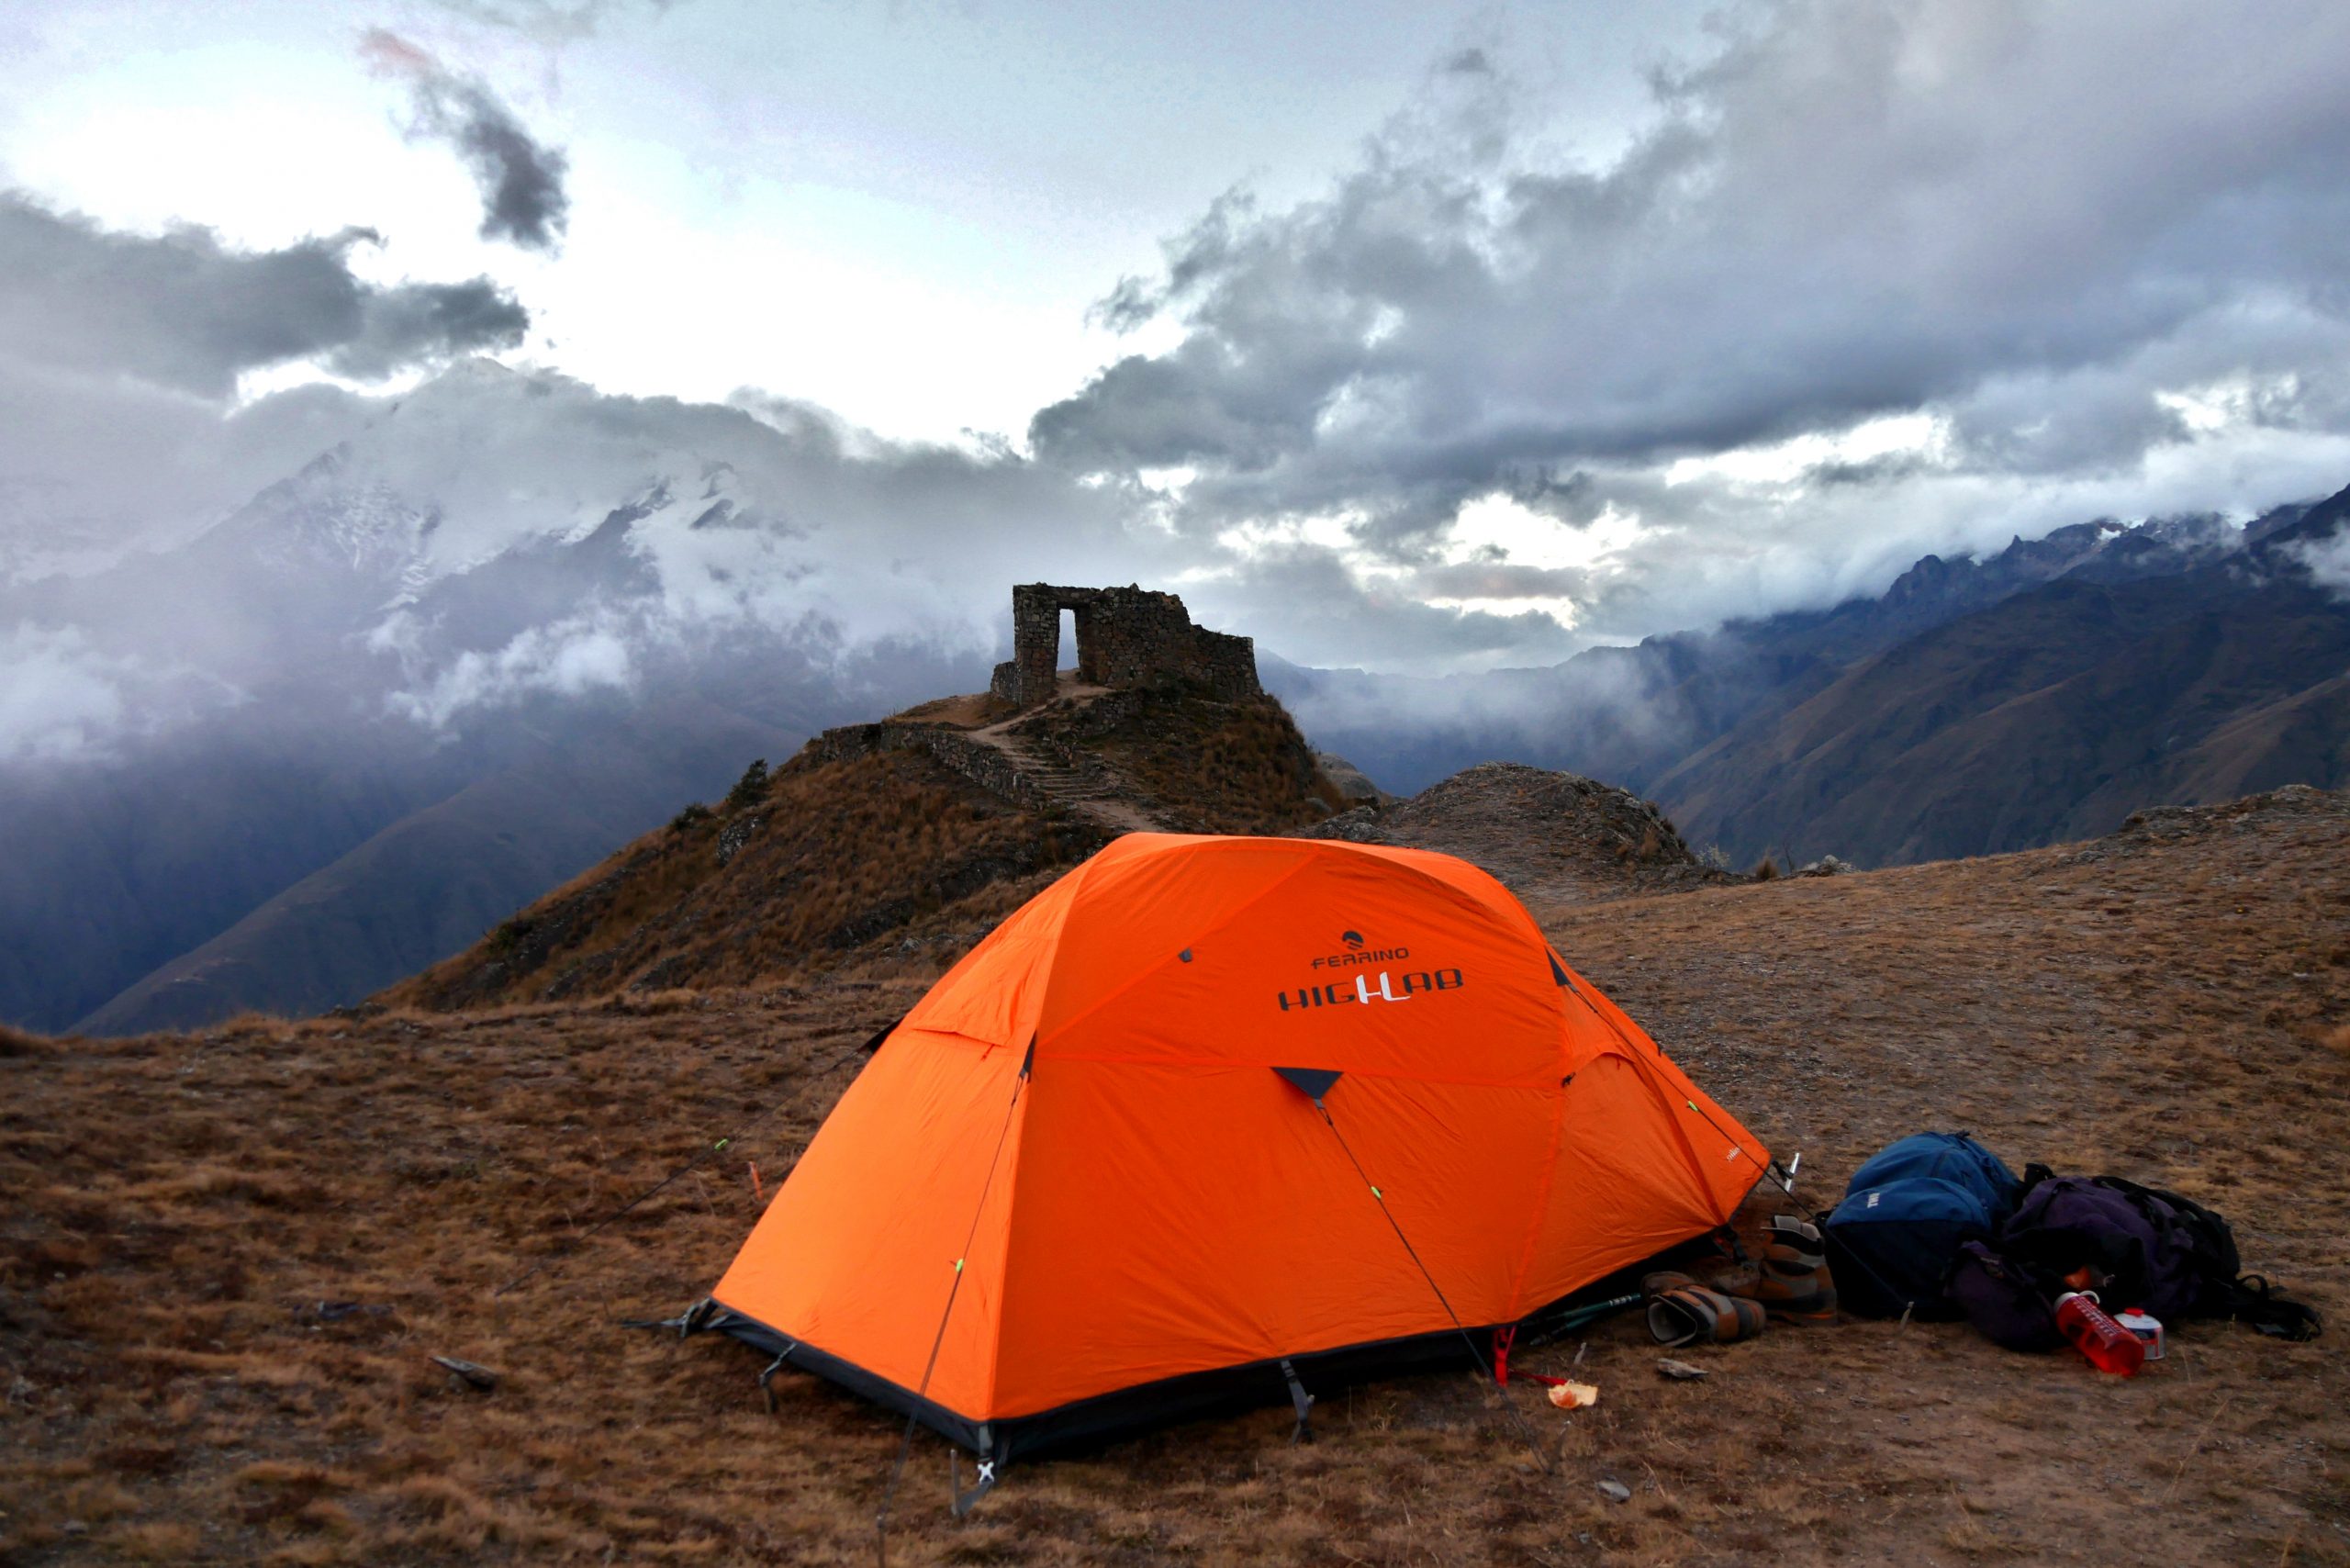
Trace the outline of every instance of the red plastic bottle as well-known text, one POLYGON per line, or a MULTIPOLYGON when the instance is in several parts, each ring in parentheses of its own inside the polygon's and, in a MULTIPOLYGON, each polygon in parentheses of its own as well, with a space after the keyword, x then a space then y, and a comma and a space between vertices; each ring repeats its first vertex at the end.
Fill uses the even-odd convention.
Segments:
POLYGON ((2146 1353, 2145 1344, 2102 1310, 2094 1294, 2072 1291, 2058 1297, 2053 1317, 2062 1333, 2099 1371, 2121 1376, 2133 1376, 2143 1366, 2146 1353))

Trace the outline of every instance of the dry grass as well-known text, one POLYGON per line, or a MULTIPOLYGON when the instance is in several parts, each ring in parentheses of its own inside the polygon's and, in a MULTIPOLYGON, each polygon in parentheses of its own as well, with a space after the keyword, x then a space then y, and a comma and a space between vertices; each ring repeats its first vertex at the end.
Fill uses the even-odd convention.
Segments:
MULTIPOLYGON (((2326 1339, 2288 1347, 2227 1325, 2185 1325, 2158 1373, 2115 1383, 2068 1359, 2010 1356, 1954 1326, 1848 1324, 1703 1353, 1707 1382, 1667 1383, 1635 1324, 1616 1319, 1589 1336, 1579 1373, 1604 1389, 1596 1409, 1563 1416, 1515 1388, 1556 1467, 1537 1469, 1509 1421, 1460 1372, 1393 1379, 1325 1398, 1317 1445, 1286 1448, 1286 1407, 1150 1433, 1084 1457, 1017 1468, 970 1519, 947 1517, 946 1448, 917 1440, 891 1547, 900 1562, 2350 1562, 2350 1183, 2339 1156, 2350 1077, 2350 824, 2338 797, 2080 849, 1537 911, 1562 947, 1783 1154, 1799 1148, 1814 1201, 1886 1138, 1924 1126, 1968 1126, 2009 1156, 2154 1179, 2208 1199, 2236 1221, 2246 1256, 2334 1319, 2326 1339)), ((854 1068, 856 1044, 912 1000, 921 978, 870 964, 768 989, 229 1028, 122 1042, 54 1042, 0 1063, 0 1562, 872 1562, 871 1514, 899 1433, 895 1421, 816 1379, 787 1376, 773 1417, 752 1389, 758 1359, 730 1341, 621 1332, 614 1319, 672 1311, 707 1291, 755 1214, 749 1165, 770 1192, 854 1068), (599 1237, 588 1226, 677 1164, 730 1135, 739 1141, 599 1237), (455 1392, 425 1357, 440 1351, 498 1369, 494 1394, 455 1392), (542 1260, 552 1265, 502 1298, 496 1287, 542 1260)), ((1572 1343, 1519 1355, 1531 1371, 1563 1371, 1572 1343)))
MULTIPOLYGON (((779 972, 828 965, 879 942, 904 948, 908 928, 1001 879, 1026 879, 1071 866, 1101 842, 1086 826, 1011 808, 912 753, 887 753, 849 761, 817 763, 803 756, 774 773, 761 800, 681 828, 656 831, 533 905, 476 946, 383 993, 390 1005, 466 1007, 674 987, 749 985, 779 972), (732 826, 741 840, 722 867, 719 847, 732 826)), ((954 928, 965 943, 987 929, 974 917, 954 928)), ((938 945, 934 935, 905 950, 938 945)))
POLYGON ((1321 775, 1310 747, 1283 707, 1271 697, 1230 703, 1192 695, 1169 695, 1153 702, 1132 720, 1086 742, 1098 755, 1137 782, 1184 831, 1279 834, 1309 825, 1348 807, 1343 795, 1321 775))

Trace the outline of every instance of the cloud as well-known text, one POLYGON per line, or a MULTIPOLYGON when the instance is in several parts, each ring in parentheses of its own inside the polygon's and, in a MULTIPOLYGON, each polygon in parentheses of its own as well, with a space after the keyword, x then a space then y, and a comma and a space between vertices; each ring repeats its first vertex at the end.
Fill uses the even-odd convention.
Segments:
MULTIPOLYGON (((594 36, 614 13, 636 8, 638 0, 433 0, 440 8, 476 24, 513 31, 551 50, 594 36)), ((657 15, 666 13, 682 0, 643 0, 644 6, 657 15)))
POLYGON ((465 353, 512 347, 520 342, 530 318, 522 308, 486 277, 458 284, 373 285, 358 278, 348 262, 353 247, 381 241, 372 230, 353 229, 267 252, 237 251, 203 228, 184 227, 152 236, 108 230, 85 218, 59 214, 18 193, 0 192, 0 359, 87 375, 127 376, 198 398, 226 399, 243 373, 295 361, 317 359, 337 373, 368 378, 465 353))
MULTIPOLYGON (((568 223, 567 156, 560 150, 541 145, 483 82, 453 73, 428 51, 380 28, 368 31, 362 42, 362 54, 380 74, 406 80, 411 86, 416 134, 445 142, 456 151, 473 175, 484 204, 479 234, 536 251, 555 250, 568 223)), ((590 28, 596 8, 531 7, 532 16, 569 16, 590 28)))
POLYGON ((460 651, 420 689, 395 691, 386 703, 392 711, 430 727, 440 728, 460 715, 513 706, 537 694, 576 699, 599 689, 624 692, 634 687, 637 675, 628 627, 608 613, 595 608, 548 624, 526 628, 497 649, 460 651))
POLYGON ((461 365, 419 388, 297 483, 279 488, 252 524, 270 538, 295 532, 332 539, 349 558, 379 558, 360 543, 362 527, 390 525, 397 546, 386 564, 370 638, 388 711, 417 723, 453 729, 538 696, 659 690, 665 671, 780 667, 777 647, 853 682, 860 662, 894 644, 983 669, 1008 631, 1009 585, 1028 580, 1154 583, 1180 589, 1202 623, 1259 633, 1261 647, 1294 657, 1458 669, 1564 657, 1576 644, 1550 618, 1502 604, 1463 612, 1427 602, 1431 583, 1399 575, 1366 580, 1340 553, 1303 541, 1227 543, 1190 540, 1163 526, 1150 493, 1121 482, 1093 485, 1013 454, 883 440, 807 403, 748 389, 723 406, 605 395, 564 375, 461 365))
POLYGON ((95 749, 122 723, 126 703, 114 669, 90 658, 81 638, 72 632, 17 625, 0 634, 0 763, 73 759, 95 749))
POLYGON ((9 578, 101 567, 135 538, 182 536, 360 429, 376 409, 375 400, 324 383, 304 386, 233 408, 118 375, 31 364, 0 356, 0 585, 9 578))
POLYGON ((254 373, 310 364, 344 377, 374 381, 520 344, 531 318, 516 299, 488 280, 375 284, 355 274, 352 252, 376 237, 358 229, 261 252, 236 248, 199 227, 144 234, 111 230, 13 192, 0 192, 0 580, 106 554, 128 539, 157 529, 183 533, 353 432, 375 411, 372 398, 322 381, 240 402, 239 385, 254 373))
POLYGON ((125 739, 158 732, 228 698, 216 685, 165 655, 152 658, 106 650, 78 628, 20 623, 0 628, 0 767, 108 760, 125 739))
MULTIPOLYGON (((1745 12, 1708 58, 1656 71, 1652 118, 1623 151, 1598 163, 1561 155, 1539 111, 1489 59, 1437 73, 1428 99, 1372 140, 1360 165, 1320 197, 1270 212, 1233 192, 1169 244, 1160 277, 1123 279, 1095 311, 1113 329, 1175 316, 1181 341, 1120 360, 1029 426, 1038 458, 1084 474, 1195 471, 1170 521, 1195 538, 1273 517, 1341 519, 1358 568, 1447 560, 1464 503, 1575 484, 1640 516, 1652 537, 1614 563, 1617 599, 1688 615, 1668 576, 1694 569, 1742 577, 1749 611, 1785 607, 1769 594, 1858 588, 1840 564, 1859 553, 1883 567, 2007 523, 1953 505, 2070 509, 2108 489, 2143 490, 2150 511, 2204 509, 2237 466, 2287 437, 2338 456, 2350 424, 2342 365, 2350 333, 2339 236, 2350 230, 2350 107, 2332 64, 2350 54, 2350 11, 2298 0, 2218 10, 2180 0, 2042 6, 2013 0, 1807 0, 1745 12), (1907 417, 1934 434, 1915 449, 1825 460, 1767 483, 1702 470, 1707 461, 1809 441, 1833 446, 1876 422, 1907 417)), ((2306 496, 2299 460, 2263 500, 2306 496)))
MULTIPOLYGON (((319 385, 232 405, 227 390, 252 369, 308 360, 373 377, 518 339, 523 311, 489 285, 368 286, 346 264, 364 230, 248 254, 198 230, 122 236, 16 201, 0 237, 0 578, 79 549, 84 522, 118 515, 181 525, 269 487, 209 542, 268 542, 243 571, 87 610, 80 648, 22 653, 58 700, 18 731, 64 736, 148 722, 100 695, 196 636, 223 692, 297 669, 354 711, 455 732, 542 699, 654 700, 685 667, 756 685, 795 658, 849 680, 877 648, 967 666, 997 652, 1012 581, 1146 581, 1182 591, 1197 617, 1296 661, 1431 675, 1550 664, 1583 647, 1877 591, 1920 554, 1987 550, 2083 519, 2251 510, 2340 489, 2350 458, 2350 306, 2335 249, 2350 203, 2333 170, 2350 145, 2350 112, 2324 69, 2350 20, 2275 3, 2250 27, 2188 8, 1820 3, 1756 11, 1704 61, 1659 71, 1651 121, 1602 159, 1564 156, 1500 46, 1440 62, 1416 104, 1320 198, 1278 209, 1234 189, 1170 242, 1154 276, 1119 280, 1096 319, 1167 334, 1035 418, 1026 448, 890 442, 805 401, 747 389, 722 406, 604 395, 565 376, 461 363, 395 399, 319 385)), ((1439 678, 1416 689, 1438 724, 1466 688, 1439 678)), ((404 77, 464 85, 413 50, 404 77)))
POLYGON ((2350 600, 2350 527, 2344 527, 2320 540, 2309 541, 2293 547, 2293 553, 2306 567, 2313 583, 2344 600, 2350 600))

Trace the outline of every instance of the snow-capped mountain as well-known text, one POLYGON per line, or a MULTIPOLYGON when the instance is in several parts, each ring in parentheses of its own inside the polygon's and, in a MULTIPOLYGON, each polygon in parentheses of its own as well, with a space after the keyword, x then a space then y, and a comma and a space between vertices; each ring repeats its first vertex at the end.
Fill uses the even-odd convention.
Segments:
POLYGON ((359 994, 412 969, 688 801, 719 793, 754 756, 787 756, 813 727, 984 680, 1010 568, 979 557, 1005 544, 1011 517, 1055 522, 1046 487, 966 477, 985 464, 957 453, 881 449, 789 407, 744 409, 605 398, 576 383, 476 364, 432 380, 179 547, 128 553, 104 570, 0 586, 0 659, 35 660, 52 714, 7 711, 21 749, 1 748, 0 852, 17 870, 0 895, 0 1019, 121 1028, 252 1003, 306 1010, 359 994), (284 924, 243 929, 282 898, 305 900, 307 955, 258 959, 284 924), (1000 512, 933 543, 940 491, 1000 512))

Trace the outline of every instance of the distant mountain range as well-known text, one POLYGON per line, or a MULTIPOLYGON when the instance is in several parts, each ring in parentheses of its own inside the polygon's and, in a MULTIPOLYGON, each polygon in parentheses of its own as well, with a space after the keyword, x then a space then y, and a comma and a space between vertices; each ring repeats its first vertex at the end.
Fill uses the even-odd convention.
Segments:
MULTIPOLYGON (((0 561, 0 633, 67 672, 54 743, 0 765, 0 1022, 114 1034, 207 1023, 247 1008, 304 1014, 366 995, 449 954, 688 803, 718 797, 755 756, 780 762, 817 730, 985 684, 1005 583, 973 580, 954 616, 905 598, 905 554, 955 549, 896 521, 890 485, 965 484, 929 454, 860 491, 844 482, 838 433, 703 406, 616 400, 487 366, 456 371, 194 539, 74 576, 0 561)), ((1278 659, 1277 632, 1259 636, 1262 673, 1312 739, 1406 793, 1483 760, 1519 760, 1625 785, 1661 802, 1693 846, 1881 863, 2008 849, 2109 829, 2137 805, 2209 801, 2286 782, 2350 782, 2350 606, 2311 575, 2313 553, 2340 539, 2350 493, 2235 527, 2210 518, 2070 527, 1979 561, 1923 559, 1878 598, 1583 654, 1555 667, 1436 680, 1304 668, 1278 659)), ((1023 516, 1031 501, 995 472, 978 504, 1023 516)), ((1082 568, 1042 543, 1038 577, 1082 568)))
POLYGON ((1390 790, 1415 790, 1477 759, 1523 760, 1617 782, 1656 799, 1689 840, 1746 862, 1768 853, 1877 865, 1996 853, 2109 832, 2141 805, 2211 802, 2294 781, 2333 788, 2350 781, 2350 586, 2319 580, 2310 563, 2344 535, 2350 489, 2319 504, 2278 509, 2241 530, 2214 518, 2072 525, 1980 561, 1923 558, 1877 598, 1584 653, 1555 667, 1429 681, 1269 664, 1265 675, 1317 744, 1345 755, 1390 790))

